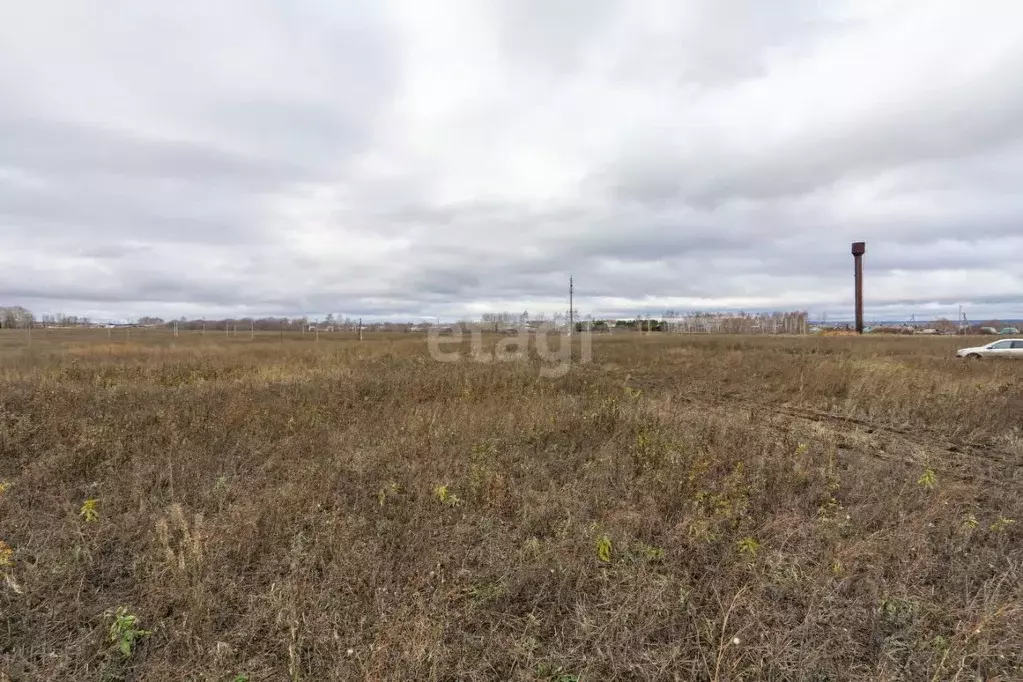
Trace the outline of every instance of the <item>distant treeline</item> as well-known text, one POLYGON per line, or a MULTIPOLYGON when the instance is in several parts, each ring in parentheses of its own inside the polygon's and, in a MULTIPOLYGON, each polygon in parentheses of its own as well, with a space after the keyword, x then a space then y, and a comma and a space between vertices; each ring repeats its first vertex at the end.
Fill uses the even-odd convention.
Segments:
POLYGON ((684 333, 766 334, 804 334, 809 332, 808 313, 801 311, 791 312, 751 313, 671 313, 667 315, 666 326, 669 331, 684 333))
MULTIPOLYGON (((294 331, 311 330, 356 332, 361 324, 366 331, 425 331, 435 326, 485 329, 494 332, 509 332, 519 328, 547 325, 555 329, 567 329, 571 318, 575 330, 601 332, 622 331, 730 333, 774 333, 801 334, 809 332, 813 326, 806 312, 743 313, 679 312, 668 310, 662 318, 602 319, 564 312, 531 314, 527 311, 519 312, 482 313, 476 320, 463 319, 449 325, 426 321, 386 322, 361 322, 357 317, 328 315, 322 319, 314 320, 307 317, 275 317, 271 316, 209 319, 181 317, 169 320, 154 316, 143 316, 127 324, 121 323, 112 326, 175 328, 182 331, 216 330, 227 331, 294 331)), ((58 314, 44 314, 38 317, 22 306, 0 306, 0 328, 57 327, 106 327, 112 324, 92 320, 86 316, 58 314)), ((998 320, 960 324, 940 317, 930 323, 918 322, 913 325, 875 325, 872 331, 884 333, 912 333, 925 329, 942 333, 999 331, 1009 325, 998 320)))

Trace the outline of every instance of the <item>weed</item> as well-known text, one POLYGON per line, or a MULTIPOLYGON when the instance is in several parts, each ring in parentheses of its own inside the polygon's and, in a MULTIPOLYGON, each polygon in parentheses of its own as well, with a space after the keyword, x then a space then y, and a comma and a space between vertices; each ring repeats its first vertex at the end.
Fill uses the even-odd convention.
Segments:
POLYGON ((599 561, 604 563, 608 563, 611 561, 612 553, 612 542, 608 535, 602 534, 596 539, 596 554, 599 561))
POLYGON ((138 617, 129 612, 126 607, 121 606, 112 614, 114 619, 109 629, 109 641, 115 645, 124 658, 129 658, 133 653, 137 642, 141 639, 149 636, 151 632, 137 627, 138 617))
POLYGON ((537 677, 543 680, 547 680, 550 682, 580 682, 580 676, 575 674, 568 673, 563 666, 546 663, 541 663, 537 669, 537 677))
POLYGON ((748 536, 741 539, 737 542, 738 551, 742 554, 748 556, 751 560, 755 559, 760 546, 756 539, 748 536))
POLYGON ((831 490, 818 507, 817 512, 818 519, 825 522, 832 521, 836 518, 842 507, 838 500, 831 490))
POLYGON ((835 453, 834 449, 829 449, 828 456, 828 460, 824 476, 826 485, 827 493, 822 503, 819 504, 817 511, 818 519, 824 522, 828 522, 833 521, 842 509, 842 506, 837 498, 836 493, 840 490, 841 486, 835 459, 835 453))
MULTIPOLYGON (((734 531, 746 514, 749 504, 750 485, 746 484, 744 463, 740 461, 734 464, 730 473, 721 481, 717 483, 716 490, 699 489, 693 496, 691 503, 693 514, 688 523, 688 529, 691 537, 701 542, 712 542, 718 539, 722 531, 734 531)), ((690 479, 695 484, 693 473, 691 472, 690 479)))
POLYGON ((999 517, 996 521, 991 524, 990 529, 995 532, 1003 531, 1010 526, 1015 524, 1016 522, 1014 519, 1002 517, 999 517))
POLYGON ((669 447, 662 437, 654 430, 644 427, 637 432, 631 452, 634 474, 637 475, 660 468, 664 463, 669 447))
POLYGON ((447 485, 437 485, 433 491, 434 497, 442 504, 453 507, 458 505, 462 502, 456 495, 450 492, 447 485))
POLYGON ((650 562, 660 562, 664 557, 664 550, 659 547, 649 545, 640 541, 636 541, 632 543, 630 548, 640 557, 650 562))
POLYGON ((910 624, 915 620, 918 610, 918 605, 914 602, 909 600, 897 598, 885 598, 880 601, 879 612, 882 621, 885 626, 894 629, 904 628, 910 624))
POLYGON ((469 590, 469 595, 472 600, 478 604, 486 604, 495 601, 506 593, 507 589, 503 582, 496 580, 485 580, 471 584, 469 590))
POLYGON ((691 538, 700 543, 710 543, 717 540, 719 536, 713 529, 713 524, 711 520, 707 518, 699 516, 695 516, 687 522, 687 530, 691 538))
POLYGON ((634 389, 628 386, 624 386, 624 390, 626 395, 631 399, 636 400, 641 397, 643 392, 642 389, 634 389))
POLYGON ((937 476, 933 469, 927 468, 917 481, 917 484, 925 489, 930 490, 936 487, 938 482, 937 476))
POLYGON ((491 439, 473 444, 470 454, 469 493, 476 499, 486 504, 496 503, 504 498, 506 485, 503 476, 495 470, 495 461, 497 454, 497 443, 491 439))
POLYGON ((99 519, 98 506, 99 500, 91 497, 84 502, 80 510, 80 514, 86 522, 95 522, 99 519))
POLYGON ((383 506, 388 498, 396 496, 401 492, 401 486, 393 481, 387 486, 379 490, 377 494, 379 505, 383 506))
POLYGON ((0 539, 0 568, 5 568, 13 565, 13 561, 14 551, 7 543, 0 539))

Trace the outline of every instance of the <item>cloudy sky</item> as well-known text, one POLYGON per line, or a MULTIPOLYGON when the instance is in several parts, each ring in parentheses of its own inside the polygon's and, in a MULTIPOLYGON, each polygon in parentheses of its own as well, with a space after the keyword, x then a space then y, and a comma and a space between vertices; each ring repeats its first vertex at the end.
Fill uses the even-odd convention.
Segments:
POLYGON ((1023 317, 1023 5, 1015 0, 432 0, 178 0, 34 0, 0 7, 0 304, 99 317, 288 314, 455 318, 487 311, 564 311, 569 272, 575 276, 579 312, 609 315, 658 314, 664 310, 803 309, 835 319, 851 314, 851 241, 866 240, 867 319, 938 315, 1023 317))

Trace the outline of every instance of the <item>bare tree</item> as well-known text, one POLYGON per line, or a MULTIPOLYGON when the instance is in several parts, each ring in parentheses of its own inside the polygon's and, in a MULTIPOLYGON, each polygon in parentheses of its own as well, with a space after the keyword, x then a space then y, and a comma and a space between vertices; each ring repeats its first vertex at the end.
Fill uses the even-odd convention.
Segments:
POLYGON ((12 306, 0 308, 0 326, 7 328, 28 328, 34 323, 34 315, 28 310, 21 306, 12 306))

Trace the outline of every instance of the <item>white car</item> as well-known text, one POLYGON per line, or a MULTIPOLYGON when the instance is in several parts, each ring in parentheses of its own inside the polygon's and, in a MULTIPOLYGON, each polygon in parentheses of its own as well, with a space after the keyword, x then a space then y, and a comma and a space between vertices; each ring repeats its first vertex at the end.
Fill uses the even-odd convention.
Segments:
POLYGON ((993 357, 998 358, 1008 358, 1023 359, 1023 339, 1001 339, 987 344, 983 346, 961 349, 956 352, 957 357, 976 359, 993 357))

